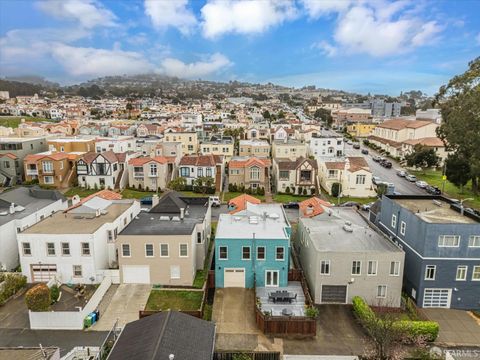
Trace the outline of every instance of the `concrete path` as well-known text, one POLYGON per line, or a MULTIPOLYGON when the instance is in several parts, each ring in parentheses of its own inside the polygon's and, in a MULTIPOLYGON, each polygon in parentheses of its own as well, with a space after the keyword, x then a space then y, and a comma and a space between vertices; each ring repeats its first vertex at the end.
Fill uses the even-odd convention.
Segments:
POLYGON ((477 321, 469 312, 460 310, 431 308, 431 309, 424 308, 420 310, 429 320, 439 322, 440 330, 436 343, 448 346, 478 346, 480 343, 480 321, 477 321))
MULTIPOLYGON (((138 319, 139 310, 143 310, 147 302, 151 289, 151 285, 139 284, 121 284, 117 288, 103 314, 100 312, 100 320, 92 326, 91 330, 98 331, 109 331, 118 319, 118 325, 123 327, 127 323, 138 319)), ((104 300, 109 301, 108 297, 104 300)), ((102 302, 99 306, 102 307, 102 302)))
POLYGON ((217 350, 274 351, 282 351, 281 341, 272 341, 268 338, 258 329, 255 321, 254 308, 254 291, 251 289, 235 288, 221 288, 216 290, 213 307, 212 319, 216 325, 216 344, 215 346, 217 350))

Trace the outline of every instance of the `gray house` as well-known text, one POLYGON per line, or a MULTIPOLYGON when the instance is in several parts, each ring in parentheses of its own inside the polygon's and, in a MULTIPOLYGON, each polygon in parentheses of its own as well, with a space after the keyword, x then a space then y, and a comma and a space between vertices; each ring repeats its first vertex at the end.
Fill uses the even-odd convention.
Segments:
POLYGON ((23 161, 25 157, 30 154, 34 154, 46 151, 48 150, 47 142, 44 137, 34 138, 16 138, 4 137, 0 139, 0 186, 11 186, 21 183, 24 178, 24 170, 23 161))
POLYGON ((382 197, 381 208, 376 218, 377 224, 390 238, 401 246, 406 254, 405 262, 404 287, 406 291, 416 302, 418 306, 465 309, 480 309, 480 218, 468 212, 463 212, 459 205, 441 196, 416 196, 391 195, 382 197))
POLYGON ((405 253, 387 238, 371 229, 355 210, 347 208, 325 208, 321 214, 311 218, 300 218, 298 227, 296 244, 299 254, 302 267, 313 294, 314 302, 318 304, 329 303, 339 303, 344 304, 351 303, 354 296, 361 296, 370 304, 376 306, 384 306, 399 307, 400 303, 405 253))

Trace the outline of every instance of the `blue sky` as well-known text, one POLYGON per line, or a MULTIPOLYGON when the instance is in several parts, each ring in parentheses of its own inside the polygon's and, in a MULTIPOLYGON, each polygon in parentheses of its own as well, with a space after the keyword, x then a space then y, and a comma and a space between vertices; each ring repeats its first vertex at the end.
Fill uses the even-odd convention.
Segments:
POLYGON ((398 1, 378 0, 244 0, 62 0, 1 0, 0 5, 0 76, 36 74, 67 85, 100 76, 143 73, 152 72, 191 79, 236 80, 265 83, 269 81, 288 86, 310 85, 360 92, 396 94, 403 90, 420 89, 431 95, 452 76, 465 70, 469 61, 480 55, 480 1, 470 0, 451 1, 405 0, 398 1))

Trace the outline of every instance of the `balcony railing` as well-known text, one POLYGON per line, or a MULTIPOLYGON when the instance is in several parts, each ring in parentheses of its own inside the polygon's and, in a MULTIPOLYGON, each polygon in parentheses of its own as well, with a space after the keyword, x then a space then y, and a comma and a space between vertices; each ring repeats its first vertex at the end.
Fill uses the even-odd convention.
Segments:
POLYGON ((135 172, 134 174, 134 178, 144 178, 144 172, 135 172))
POLYGON ((54 175, 55 173, 56 172, 52 169, 39 169, 38 174, 41 175, 54 175))
POLYGON ((38 173, 38 169, 27 169, 26 171, 26 175, 31 176, 37 176, 39 172, 38 173))

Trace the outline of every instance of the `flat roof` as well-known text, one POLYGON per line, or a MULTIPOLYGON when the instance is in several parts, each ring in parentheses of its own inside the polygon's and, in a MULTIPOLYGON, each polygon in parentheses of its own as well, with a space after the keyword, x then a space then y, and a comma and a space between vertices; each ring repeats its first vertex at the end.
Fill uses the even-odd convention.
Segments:
POLYGON ((401 250, 382 235, 374 231, 358 213, 352 209, 341 209, 336 208, 328 209, 323 213, 312 218, 300 218, 300 222, 304 225, 308 232, 312 243, 318 251, 337 252, 362 252, 366 251, 371 252, 401 252, 401 250), (352 231, 345 230, 345 226, 351 228, 352 231))
POLYGON ((131 207, 134 201, 135 200, 119 200, 123 202, 115 202, 106 208, 107 212, 106 214, 90 218, 92 215, 88 214, 68 213, 58 212, 34 225, 22 232, 24 234, 91 234, 98 230, 103 224, 113 221, 131 207))
POLYGON ((412 212, 423 220, 429 223, 448 223, 471 224, 479 223, 478 221, 466 216, 451 208, 451 203, 440 197, 429 199, 409 198, 392 198, 396 203, 412 212))

